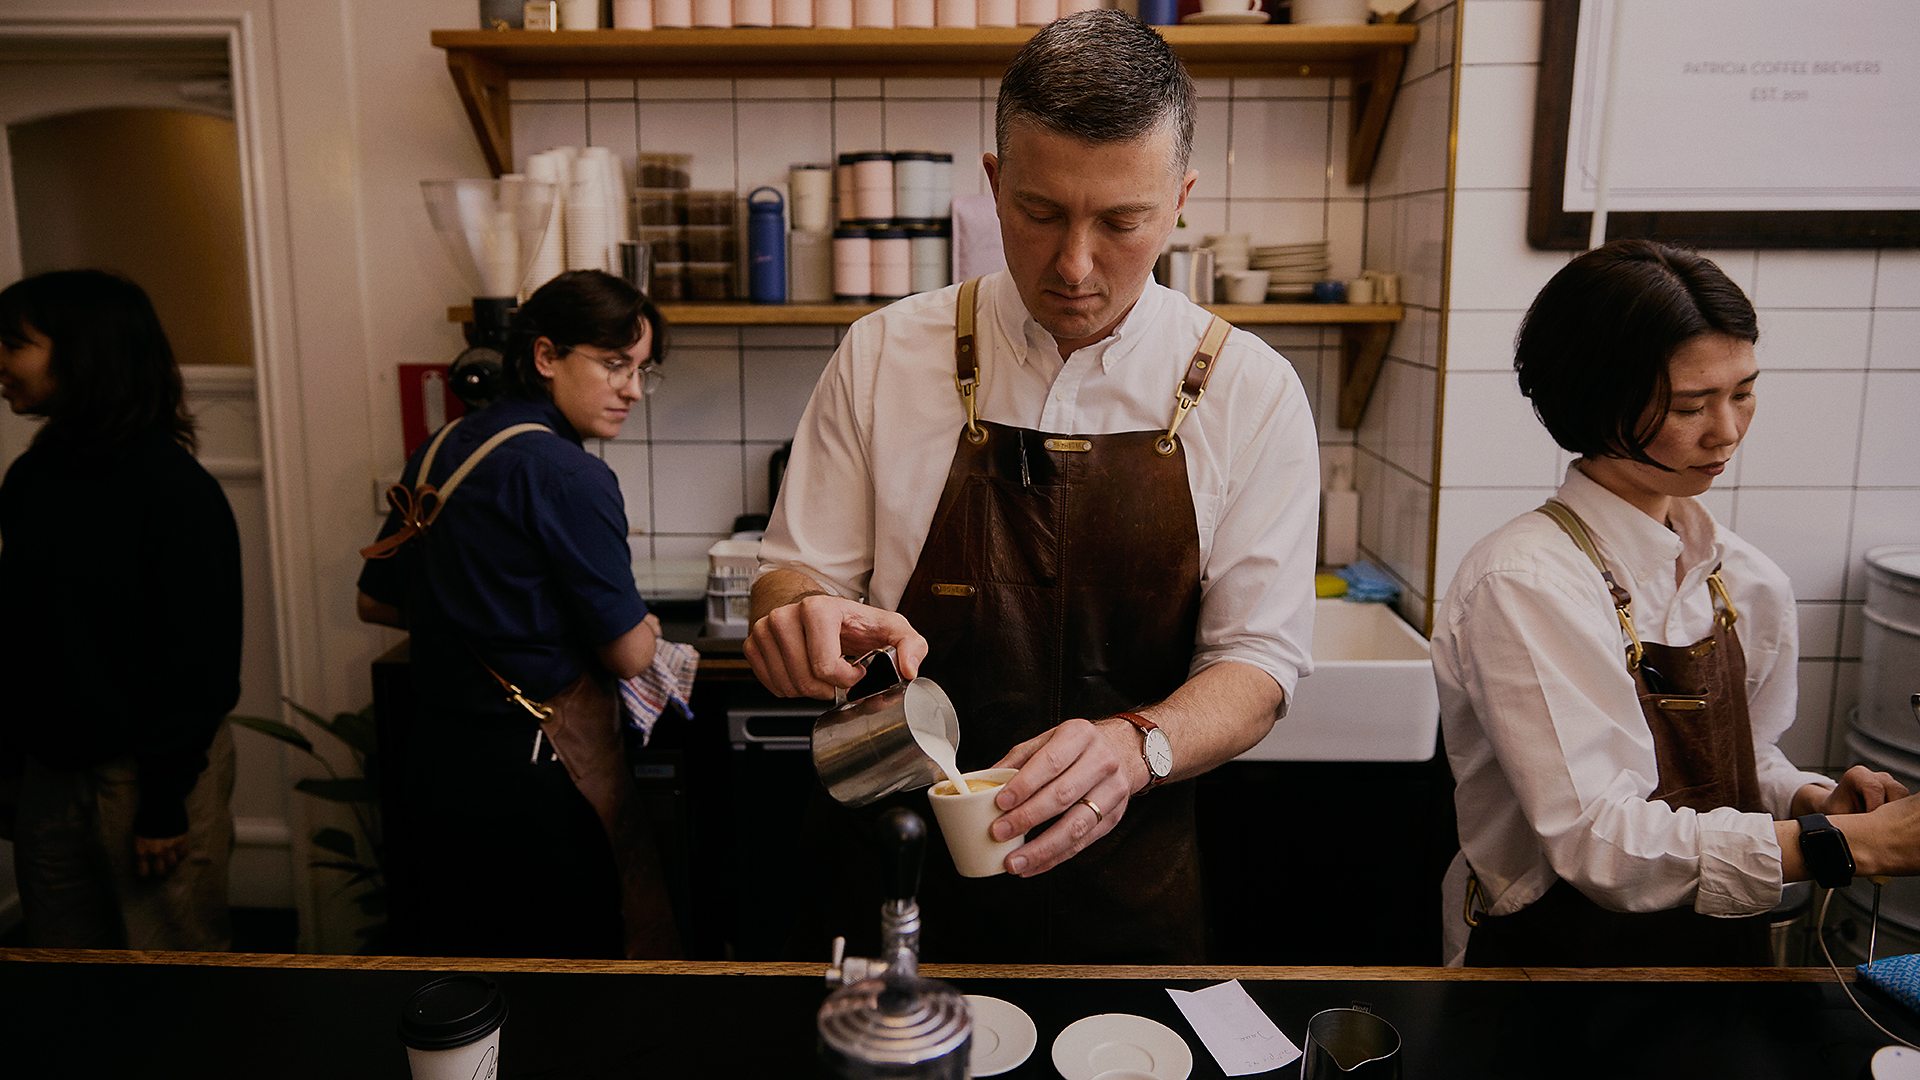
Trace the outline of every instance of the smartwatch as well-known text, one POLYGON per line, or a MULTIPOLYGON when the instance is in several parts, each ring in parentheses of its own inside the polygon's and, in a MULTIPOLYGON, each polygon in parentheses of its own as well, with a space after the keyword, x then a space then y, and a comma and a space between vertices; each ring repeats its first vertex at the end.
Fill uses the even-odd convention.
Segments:
POLYGON ((1809 874, 1820 886, 1831 889, 1845 888, 1851 884, 1854 875, 1855 865, 1846 836, 1822 814, 1814 813, 1798 817, 1801 853, 1809 874))
POLYGON ((1171 773, 1173 766, 1171 745, 1164 731, 1151 721, 1134 712, 1123 712, 1115 715, 1134 725, 1142 734, 1142 757, 1150 776, 1149 783, 1144 790, 1151 790, 1164 782, 1171 773))

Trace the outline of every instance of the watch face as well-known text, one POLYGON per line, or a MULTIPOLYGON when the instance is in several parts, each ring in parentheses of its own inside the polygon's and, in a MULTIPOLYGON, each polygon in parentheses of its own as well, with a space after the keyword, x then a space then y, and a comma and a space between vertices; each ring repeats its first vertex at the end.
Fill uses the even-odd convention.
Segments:
POLYGON ((1162 730, 1156 728, 1144 733, 1144 756, 1150 770, 1155 778, 1163 778, 1171 774, 1173 763, 1170 743, 1162 730))

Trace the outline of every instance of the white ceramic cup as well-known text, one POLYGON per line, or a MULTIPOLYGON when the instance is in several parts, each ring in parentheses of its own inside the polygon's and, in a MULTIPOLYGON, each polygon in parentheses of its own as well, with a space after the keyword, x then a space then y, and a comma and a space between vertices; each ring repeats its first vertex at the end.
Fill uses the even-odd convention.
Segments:
POLYGON ((600 0, 559 0, 560 28, 564 30, 591 30, 601 28, 600 19, 600 0))
POLYGON ((1003 873, 1006 856, 1024 843, 1024 837, 1016 836, 1002 842, 991 839, 988 828, 1003 815, 994 802, 1003 784, 1017 773, 1017 769, 1001 768, 964 773, 961 779, 993 781, 992 787, 956 795, 951 780, 940 780, 929 789, 929 800, 943 836, 959 873, 966 877, 986 877, 1003 873))
POLYGON ((1348 281, 1346 286, 1347 302, 1355 304, 1369 304, 1374 302, 1374 279, 1364 276, 1348 281))
POLYGON ((615 29, 649 29, 653 27, 652 8, 652 0, 613 0, 612 9, 612 24, 615 29))
POLYGON ((1008 27, 1016 25, 1016 0, 978 0, 977 9, 977 25, 985 27, 1008 27))
POLYGON ((1366 24, 1370 15, 1370 0, 1292 0, 1290 20, 1293 24, 1307 25, 1366 24))
POLYGON ((1060 13, 1059 0, 1016 0, 1016 17, 1019 24, 1035 26, 1045 25, 1058 18, 1060 13))
POLYGON ((691 0, 653 0, 653 23, 656 28, 686 28, 692 26, 692 7, 691 0))
POLYGON ((936 0, 936 24, 941 27, 971 28, 978 26, 978 11, 977 0, 936 0))
POLYGON ((1223 273, 1224 291, 1227 302, 1238 304, 1257 304, 1265 301, 1271 273, 1266 270, 1237 269, 1223 273))
POLYGON ((932 28, 935 24, 935 7, 934 0, 895 0, 895 26, 903 28, 932 28))

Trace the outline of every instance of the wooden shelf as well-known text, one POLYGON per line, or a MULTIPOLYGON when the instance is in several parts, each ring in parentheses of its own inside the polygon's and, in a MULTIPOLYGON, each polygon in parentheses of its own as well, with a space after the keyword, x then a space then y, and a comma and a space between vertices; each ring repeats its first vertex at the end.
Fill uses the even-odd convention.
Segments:
MULTIPOLYGON (((1405 315, 1400 304, 1363 304, 1278 303, 1274 304, 1210 304, 1207 309, 1238 326, 1309 325, 1336 326, 1341 330, 1341 388, 1338 423, 1344 429, 1357 429, 1371 396, 1393 332, 1405 315)), ((847 325, 885 305, 876 303, 760 304, 744 302, 671 302, 658 305, 669 326, 847 325)), ((470 306, 449 306, 447 320, 458 323, 472 319, 470 306)))
MULTIPOLYGON (((545 31, 438 30, 431 33, 432 44, 446 51, 448 68, 494 175, 508 171, 513 160, 508 86, 515 79, 662 78, 713 77, 997 77, 1035 27, 969 29, 732 29, 545 31)), ((1364 183, 1370 175, 1416 28, 1409 23, 1356 26, 1179 26, 1158 28, 1196 77, 1350 77, 1353 82, 1349 121, 1348 183, 1364 183)))

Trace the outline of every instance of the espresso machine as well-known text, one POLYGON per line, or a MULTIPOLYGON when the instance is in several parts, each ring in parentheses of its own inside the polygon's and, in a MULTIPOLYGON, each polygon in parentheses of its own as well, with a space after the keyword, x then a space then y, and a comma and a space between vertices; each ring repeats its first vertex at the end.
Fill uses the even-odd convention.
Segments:
POLYGON ((971 1019, 966 999, 949 985, 917 975, 920 917, 916 897, 927 829, 923 820, 907 809, 895 808, 881 817, 882 840, 890 847, 893 864, 888 879, 888 896, 881 908, 881 957, 846 957, 844 938, 836 938, 826 982, 836 988, 817 1012, 818 1054, 826 1074, 848 1080, 966 1080, 972 1043, 971 1019))
POLYGON ((512 176, 499 179, 430 180, 420 182, 429 217, 446 250, 467 281, 472 294, 472 317, 463 327, 467 346, 449 365, 449 382, 456 396, 470 408, 479 408, 498 397, 502 389, 503 361, 512 315, 519 302, 518 291, 547 234, 557 192, 554 185, 512 176))

